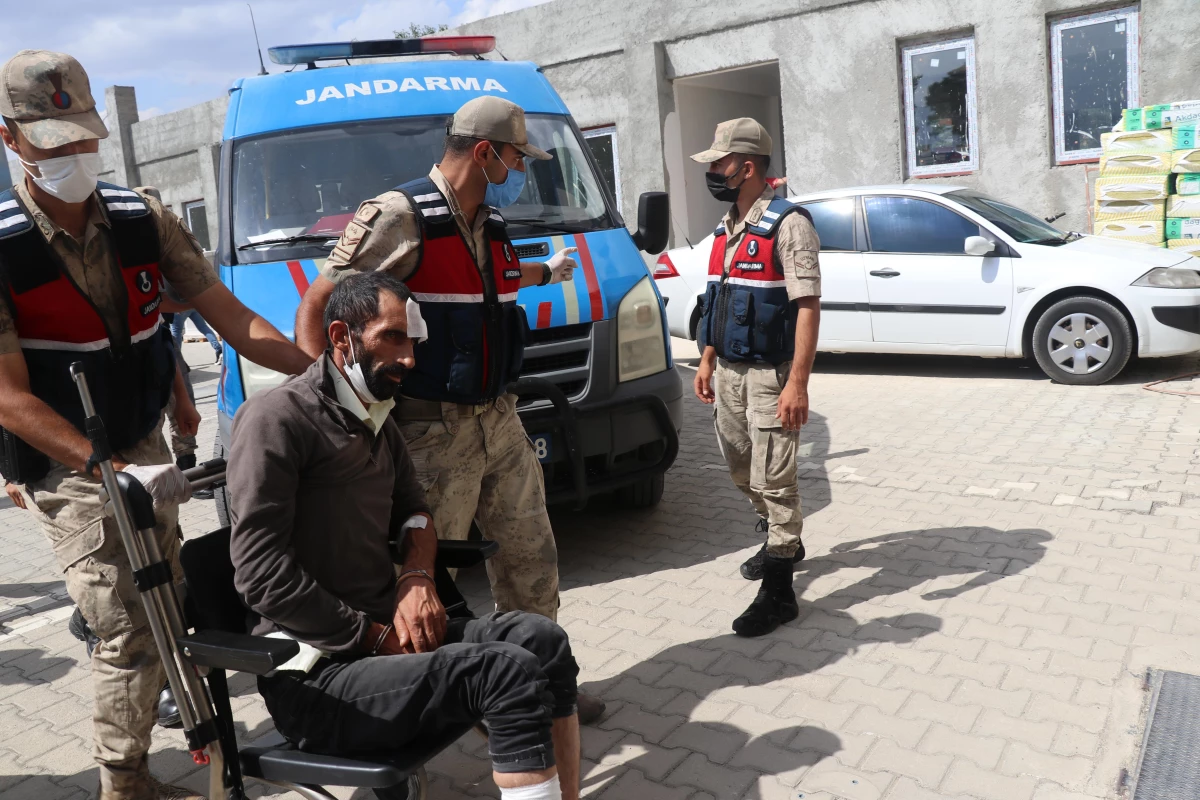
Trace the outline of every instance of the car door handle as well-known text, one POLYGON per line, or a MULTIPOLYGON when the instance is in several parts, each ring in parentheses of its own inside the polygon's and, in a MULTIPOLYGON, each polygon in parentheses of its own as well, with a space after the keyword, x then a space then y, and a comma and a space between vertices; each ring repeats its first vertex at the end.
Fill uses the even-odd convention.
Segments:
POLYGON ((898 276, 902 273, 894 270, 890 269, 876 270, 871 271, 868 273, 872 276, 886 278, 890 278, 898 276))

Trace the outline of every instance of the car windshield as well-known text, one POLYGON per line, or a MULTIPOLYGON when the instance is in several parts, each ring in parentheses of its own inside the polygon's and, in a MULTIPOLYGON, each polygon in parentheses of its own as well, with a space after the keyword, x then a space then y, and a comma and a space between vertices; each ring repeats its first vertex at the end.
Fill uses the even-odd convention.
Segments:
MULTIPOLYGON (((440 160, 445 134, 445 117, 419 117, 298 130, 235 143, 233 157, 233 242, 237 264, 327 255, 360 203, 403 183, 427 175, 431 165, 440 160)), ((527 183, 517 203, 503 210, 512 237, 601 230, 615 226, 605 196, 578 134, 567 116, 529 115, 526 122, 530 141, 555 157, 550 161, 527 160, 527 183)))
POLYGON ((1034 244, 1059 245, 1070 241, 1069 235, 1056 228, 1034 215, 1017 207, 973 190, 956 190, 945 195, 983 217, 1019 243, 1034 244))

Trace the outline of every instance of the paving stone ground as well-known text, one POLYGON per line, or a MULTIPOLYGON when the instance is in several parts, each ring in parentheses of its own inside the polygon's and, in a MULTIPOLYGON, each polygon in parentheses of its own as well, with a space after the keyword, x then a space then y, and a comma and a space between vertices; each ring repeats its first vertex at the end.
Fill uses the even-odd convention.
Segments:
MULTIPOLYGON (((572 636, 585 689, 608 700, 609 712, 583 735, 585 796, 593 798, 924 800, 1095 800, 1120 797, 1121 772, 1134 770, 1143 727, 1146 669, 1200 670, 1200 408, 1195 399, 1145 392, 1145 381, 1200 370, 1200 357, 1142 362, 1107 387, 1065 387, 1016 362, 942 358, 828 356, 820 358, 812 383, 813 415, 804 431, 800 469, 809 557, 797 574, 801 619, 760 640, 736 639, 728 625, 755 593, 736 568, 757 544, 752 510, 730 483, 719 458, 708 410, 689 398, 680 453, 659 508, 639 513, 596 501, 584 512, 554 512, 564 590, 560 620, 572 636)), ((0 506, 0 793, 6 800, 88 798, 97 779, 90 757, 90 681, 82 646, 65 631, 71 607, 48 547, 26 513, 0 506)), ((496 797, 482 741, 472 733, 432 762, 432 799, 496 797)), ((201 789, 206 776, 188 760, 179 732, 156 732, 152 766, 159 776, 201 789)), ((272 729, 251 680, 237 675, 234 704, 244 742, 272 729)), ((212 445, 215 368, 194 372, 203 415, 202 452, 212 445)), ((180 516, 189 536, 215 528, 213 503, 192 501, 180 516)), ((486 577, 474 571, 461 579, 477 610, 486 607, 486 577)), ((207 364, 207 346, 194 345, 188 357, 207 364)), ((257 783, 254 795, 290 797, 257 783)))

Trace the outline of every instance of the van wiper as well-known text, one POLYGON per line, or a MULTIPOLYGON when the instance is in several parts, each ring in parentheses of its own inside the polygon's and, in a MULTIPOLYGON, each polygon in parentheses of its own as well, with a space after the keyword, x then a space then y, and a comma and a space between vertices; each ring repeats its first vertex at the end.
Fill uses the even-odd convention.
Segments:
POLYGON ((570 234, 583 233, 591 230, 590 226, 585 226, 573 225, 569 223, 547 223, 531 219, 505 219, 509 225, 519 225, 551 233, 566 233, 570 234))
POLYGON ((1050 237, 1039 239, 1029 242, 1029 244, 1045 245, 1050 246, 1056 246, 1064 244, 1071 240, 1064 237, 1050 237))
POLYGON ((253 242, 238 246, 239 251, 253 248, 284 244, 299 243, 297 242, 335 241, 339 238, 340 234, 297 234, 297 235, 253 242))

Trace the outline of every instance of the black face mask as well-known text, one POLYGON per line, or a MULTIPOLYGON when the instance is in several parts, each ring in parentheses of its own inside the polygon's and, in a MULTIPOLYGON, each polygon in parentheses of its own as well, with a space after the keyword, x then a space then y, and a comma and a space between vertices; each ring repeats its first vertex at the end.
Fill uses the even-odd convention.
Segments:
POLYGON ((743 170, 739 169, 734 175, 726 176, 720 173, 706 172, 706 182, 707 188, 715 199, 721 202, 735 202, 738 198, 741 186, 745 179, 735 187, 728 187, 727 182, 743 170))

